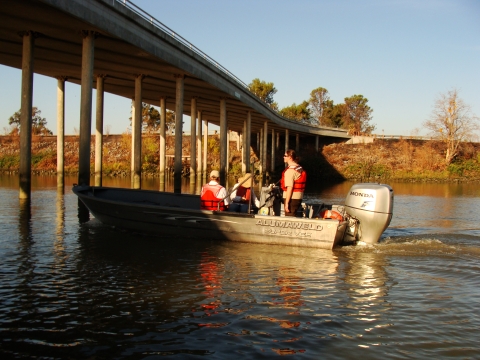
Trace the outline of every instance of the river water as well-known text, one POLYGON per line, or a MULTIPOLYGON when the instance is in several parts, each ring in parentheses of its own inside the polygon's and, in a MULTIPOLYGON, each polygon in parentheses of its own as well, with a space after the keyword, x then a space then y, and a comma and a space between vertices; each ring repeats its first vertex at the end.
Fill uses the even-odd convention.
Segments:
MULTIPOLYGON (((305 359, 344 359, 361 357, 371 359, 479 359, 480 295, 480 184, 393 184, 395 199, 393 220, 377 246, 340 247, 334 251, 238 243, 185 240, 181 238, 163 239, 104 226, 94 219, 84 223, 79 222, 76 198, 67 184, 64 194, 56 192, 55 178, 33 178, 31 202, 21 202, 18 198, 18 177, 2 176, 0 182, 0 358, 77 359, 152 359, 161 358, 184 359, 256 359, 286 356, 305 359)), ((328 202, 342 202, 351 184, 309 189, 308 197, 328 202)), ((129 187, 129 180, 105 180, 107 186, 129 187)), ((143 183, 146 188, 156 188, 155 180, 143 183)))

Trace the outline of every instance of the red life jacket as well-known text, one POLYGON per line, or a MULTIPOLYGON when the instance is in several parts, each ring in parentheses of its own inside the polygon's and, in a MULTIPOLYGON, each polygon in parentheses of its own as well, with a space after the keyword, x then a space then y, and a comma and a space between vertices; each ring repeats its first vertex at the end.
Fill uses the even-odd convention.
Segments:
POLYGON ((294 180, 293 188, 293 192, 304 192, 306 186, 306 182, 307 176, 306 171, 299 165, 292 165, 286 168, 285 168, 283 172, 282 171, 281 183, 280 185, 283 191, 287 191, 287 187, 285 185, 284 176, 286 171, 290 169, 294 170, 300 174, 300 177, 296 180, 294 180))
POLYGON ((245 197, 247 199, 240 202, 244 203, 248 203, 248 202, 250 198, 250 188, 246 188, 242 186, 239 186, 236 191, 236 196, 243 197, 241 198, 245 197))
POLYGON ((225 211, 226 207, 224 201, 216 197, 218 193, 222 188, 222 186, 218 184, 215 185, 205 184, 202 189, 201 202, 201 210, 216 210, 225 211), (220 201, 220 207, 218 205, 220 201))

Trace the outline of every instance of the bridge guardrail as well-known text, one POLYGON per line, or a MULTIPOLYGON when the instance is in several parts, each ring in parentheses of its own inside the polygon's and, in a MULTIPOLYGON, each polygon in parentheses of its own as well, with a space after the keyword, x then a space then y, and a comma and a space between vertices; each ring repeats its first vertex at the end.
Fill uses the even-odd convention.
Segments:
MULTIPOLYGON (((127 8, 148 22, 167 35, 178 41, 208 62, 216 67, 230 78, 232 79, 242 87, 250 92, 248 85, 219 63, 201 50, 157 19, 136 5, 130 0, 113 0, 114 3, 118 3, 127 8)), ((303 125, 307 126, 323 128, 327 130, 331 130, 333 129, 338 130, 338 128, 325 126, 316 126, 312 124, 303 123, 303 125)), ((287 118, 283 116, 276 110, 272 109, 276 114, 285 120, 294 123, 299 123, 298 121, 287 118)), ((268 104, 266 104, 267 108, 268 104)))
POLYGON ((208 55, 184 38, 154 17, 140 8, 129 0, 113 0, 118 3, 119 3, 128 8, 139 16, 146 20, 163 32, 167 35, 178 41, 199 55, 211 64, 219 69, 231 78, 235 80, 238 84, 242 86, 248 90, 248 85, 246 84, 231 72, 208 55))

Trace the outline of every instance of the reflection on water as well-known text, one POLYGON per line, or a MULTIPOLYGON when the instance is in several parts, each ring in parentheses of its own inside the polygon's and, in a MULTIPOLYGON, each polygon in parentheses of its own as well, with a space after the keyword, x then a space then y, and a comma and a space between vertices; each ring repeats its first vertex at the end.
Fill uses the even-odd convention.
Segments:
MULTIPOLYGON (((199 269, 204 289, 202 293, 206 299, 205 303, 201 303, 201 307, 206 315, 209 316, 218 313, 217 309, 221 304, 220 297, 223 293, 221 281, 222 277, 220 273, 218 259, 205 252, 201 254, 201 261, 199 267, 199 269)), ((202 324, 199 326, 214 326, 210 323, 206 324, 202 324)))
MULTIPOLYGON (((3 358, 200 358, 267 358, 286 355, 308 358, 343 359, 361 356, 369 359, 454 358, 477 358, 480 351, 477 341, 480 318, 475 315, 479 306, 480 272, 479 195, 473 187, 440 184, 419 186, 393 185, 395 193, 394 218, 380 244, 372 246, 339 248, 334 251, 224 242, 198 241, 150 236, 104 226, 94 219, 80 224, 77 214, 77 200, 71 191, 71 182, 67 179, 65 193, 57 192, 55 177, 48 180, 35 178, 31 201, 18 201, 18 183, 1 178, 0 237, 0 353, 3 358), (471 215, 464 217, 458 215, 461 209, 471 215)), ((308 195, 326 201, 344 198, 351 184, 340 184, 322 192, 312 192, 308 195)), ((107 186, 129 187, 129 182, 119 182, 107 186)), ((153 180, 143 184, 154 189, 157 185, 153 180)))
POLYGON ((348 253, 348 264, 345 269, 345 282, 351 285, 352 294, 351 299, 353 303, 364 304, 369 305, 387 295, 387 290, 385 286, 388 281, 385 270, 386 264, 382 255, 368 252, 352 251, 348 253))

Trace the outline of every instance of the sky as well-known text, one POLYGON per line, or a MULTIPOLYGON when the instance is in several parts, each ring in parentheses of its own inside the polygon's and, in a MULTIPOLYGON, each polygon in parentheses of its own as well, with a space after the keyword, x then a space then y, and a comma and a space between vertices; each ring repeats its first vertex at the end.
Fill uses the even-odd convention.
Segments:
MULTIPOLYGON (((429 118, 437 97, 456 87, 462 100, 470 106, 476 115, 480 117, 480 0, 472 0, 235 0, 132 0, 135 4, 214 59, 247 84, 255 78, 274 83, 277 92, 274 97, 280 108, 308 100, 312 89, 325 87, 334 103, 342 103, 347 96, 364 95, 373 111, 371 123, 377 125, 373 133, 389 135, 427 135, 421 124, 429 118)), ((0 134, 9 130, 8 119, 20 106, 21 71, 0 64, 0 134)), ((35 74, 33 105, 39 107, 47 121, 47 126, 56 135, 56 79, 35 74)), ((129 126, 131 100, 110 94, 105 94, 104 131, 113 134, 124 133, 129 126)), ((79 123, 80 86, 66 82, 66 134, 78 133, 79 123)), ((189 129, 189 118, 185 117, 184 129, 189 129)))

